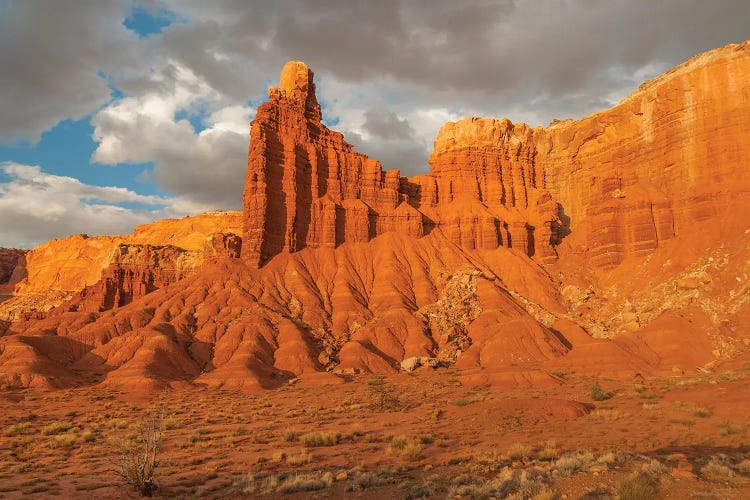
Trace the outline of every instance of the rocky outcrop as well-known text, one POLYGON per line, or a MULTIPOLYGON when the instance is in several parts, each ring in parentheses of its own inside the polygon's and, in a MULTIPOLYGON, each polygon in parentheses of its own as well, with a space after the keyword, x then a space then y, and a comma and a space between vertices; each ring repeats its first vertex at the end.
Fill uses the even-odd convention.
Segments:
MULTIPOLYGON (((508 150, 488 163, 481 151, 470 148, 457 155, 450 151, 436 152, 431 159, 432 174, 411 179, 401 177, 398 170, 383 171, 380 163, 354 151, 341 134, 330 130, 321 123, 321 111, 316 99, 312 72, 304 63, 292 61, 283 68, 279 87, 269 89, 269 101, 260 106, 251 127, 251 139, 244 197, 243 260, 257 268, 279 253, 319 247, 334 248, 345 242, 366 242, 385 232, 402 232, 418 239, 436 227, 448 234, 453 243, 466 248, 496 249, 500 246, 519 249, 530 256, 538 255, 543 262, 554 258, 555 233, 557 226, 557 206, 548 194, 537 187, 535 173, 528 171, 530 151, 511 151, 518 141, 509 141, 508 150)), ((447 144, 449 132, 441 132, 447 144)))
POLYGON ((22 260, 26 252, 23 250, 8 248, 0 248, 0 287, 7 285, 12 282, 12 278, 18 265, 22 260))
POLYGON ((180 219, 168 219, 137 227, 132 235, 90 237, 86 235, 76 235, 50 241, 24 253, 17 263, 9 284, 4 287, 10 299, 0 304, 0 319, 11 320, 30 313, 44 313, 70 299, 86 288, 89 304, 83 305, 80 301, 74 306, 87 310, 97 310, 127 303, 147 292, 183 277, 199 268, 205 259, 212 260, 223 256, 238 257, 241 245, 241 213, 217 211, 180 219))

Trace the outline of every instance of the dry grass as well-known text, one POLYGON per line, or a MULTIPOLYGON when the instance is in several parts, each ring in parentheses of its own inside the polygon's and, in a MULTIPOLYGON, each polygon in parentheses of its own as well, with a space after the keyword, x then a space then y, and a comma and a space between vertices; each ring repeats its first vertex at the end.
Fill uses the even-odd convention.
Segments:
POLYGON ((731 467, 719 456, 713 456, 706 465, 701 468, 701 474, 704 476, 718 478, 730 478, 735 476, 735 473, 731 467))
POLYGON ((560 451, 557 446, 556 442, 552 440, 548 440, 542 445, 540 447, 536 455, 539 460, 550 461, 557 459, 560 455, 560 451))
POLYGON ((29 423, 21 423, 17 424, 11 425, 5 428, 3 432, 6 437, 12 437, 17 436, 26 432, 29 427, 29 423))
POLYGON ((513 460, 523 460, 529 457, 531 453, 531 447, 521 443, 514 443, 506 452, 506 458, 513 460))
POLYGON ((399 436, 392 438, 386 451, 387 454, 393 456, 397 456, 405 460, 412 461, 416 461, 423 458, 424 447, 419 438, 411 438, 404 436, 399 436))
POLYGON ((45 426, 42 430, 42 435, 52 435, 64 433, 70 431, 75 426, 70 422, 55 422, 45 426))
POLYGON ((623 483, 618 489, 618 496, 620 500, 655 500, 658 496, 658 485, 654 479, 649 475, 645 473, 639 473, 623 483))
POLYGON ((50 447, 56 449, 72 449, 78 436, 74 433, 66 433, 64 434, 59 434, 52 437, 49 442, 50 447))
POLYGON ((304 446, 309 448, 313 447, 332 446, 338 444, 341 434, 335 431, 324 431, 326 432, 321 432, 305 434, 301 438, 304 446))
POLYGON ((299 466, 308 464, 312 462, 313 458, 312 454, 304 450, 303 449, 300 453, 287 455, 286 458, 286 464, 292 466, 299 466))

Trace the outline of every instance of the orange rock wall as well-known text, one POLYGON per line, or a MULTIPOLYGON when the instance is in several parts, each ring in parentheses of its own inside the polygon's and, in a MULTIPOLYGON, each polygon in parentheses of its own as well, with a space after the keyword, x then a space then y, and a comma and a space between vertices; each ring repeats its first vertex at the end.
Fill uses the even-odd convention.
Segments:
POLYGON ((750 43, 746 42, 702 54, 645 84, 615 107, 576 122, 559 122, 538 133, 536 140, 540 163, 543 167, 546 187, 565 209, 574 235, 579 232, 594 264, 601 267, 617 266, 625 257, 650 253, 664 240, 690 232, 693 224, 719 216, 733 201, 750 194, 750 108, 750 43))
POLYGON ((340 133, 329 130, 321 122, 321 112, 314 93, 313 73, 301 62, 290 62, 283 69, 279 88, 269 88, 269 101, 260 106, 252 125, 244 199, 243 259, 257 268, 281 252, 294 252, 306 247, 335 247, 345 242, 365 242, 385 232, 401 232, 417 238, 438 227, 448 233, 454 243, 469 248, 496 248, 500 245, 522 249, 523 253, 554 259, 555 253, 551 245, 557 219, 557 207, 547 194, 537 189, 535 172, 529 171, 531 150, 513 150, 519 141, 509 141, 507 150, 488 162, 483 151, 472 150, 459 157, 437 153, 432 157, 433 173, 407 180, 396 170, 383 172, 380 163, 354 151, 340 133), (440 209, 458 200, 447 218, 441 218, 440 209), (473 199, 501 211, 473 207, 473 199), (533 237, 536 225, 542 237, 533 237))

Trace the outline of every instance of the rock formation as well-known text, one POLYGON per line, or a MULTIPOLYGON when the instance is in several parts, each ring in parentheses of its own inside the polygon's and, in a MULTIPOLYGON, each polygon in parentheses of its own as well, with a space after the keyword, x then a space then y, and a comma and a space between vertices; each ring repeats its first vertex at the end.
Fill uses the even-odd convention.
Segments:
MULTIPOLYGON (((452 128, 446 127, 436 141, 436 152, 431 159, 432 174, 409 179, 401 176, 398 170, 384 172, 379 162, 354 151, 341 134, 330 130, 321 123, 321 112, 314 93, 313 73, 304 63, 293 61, 284 66, 278 88, 269 88, 269 101, 260 106, 251 127, 251 139, 244 197, 243 260, 257 268, 279 253, 321 247, 334 248, 345 242, 366 242, 383 233, 397 231, 419 239, 437 226, 442 229, 453 243, 466 248, 496 249, 500 246, 517 248, 529 255, 538 254, 542 260, 554 259, 557 227, 557 206, 536 181, 536 173, 531 170, 533 151, 521 148, 518 139, 510 137, 505 151, 482 152, 464 143, 456 146, 452 128), (533 235, 538 226, 540 235, 533 235)), ((519 134, 529 131, 526 126, 519 134)))
POLYGON ((88 291, 86 305, 80 304, 81 309, 92 310, 125 304, 149 291, 180 279, 199 267, 207 259, 215 258, 219 254, 237 256, 240 247, 241 217, 240 212, 210 212, 199 216, 165 220, 136 227, 133 235, 91 237, 84 235, 76 235, 47 242, 29 251, 2 250, 0 255, 17 255, 23 258, 10 258, 5 261, 14 263, 7 285, 0 284, 0 293, 13 297, 0 305, 0 319, 14 319, 25 313, 45 312, 59 305, 87 287, 97 288, 88 291))
POLYGON ((52 387, 91 384, 143 389, 199 384, 249 390, 273 388, 296 378, 340 384, 340 375, 397 372, 410 358, 459 367, 465 383, 527 385, 561 383, 552 373, 562 367, 583 374, 617 376, 681 373, 738 354, 750 343, 750 227, 744 215, 750 204, 750 46, 747 42, 702 54, 644 85, 615 107, 578 121, 558 121, 545 128, 492 119, 470 118, 445 125, 437 135, 430 173, 407 178, 354 151, 341 134, 323 126, 312 73, 303 63, 290 62, 252 122, 243 213, 211 214, 142 226, 128 237, 74 237, 50 242, 26 253, 0 252, 15 296, 0 305, 0 362, 0 385, 52 387))

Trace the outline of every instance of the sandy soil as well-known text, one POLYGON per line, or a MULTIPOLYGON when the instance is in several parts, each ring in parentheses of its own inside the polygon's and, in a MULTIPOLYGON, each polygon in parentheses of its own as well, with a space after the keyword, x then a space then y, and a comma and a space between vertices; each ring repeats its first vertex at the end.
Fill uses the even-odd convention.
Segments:
POLYGON ((457 369, 421 369, 410 375, 349 377, 336 385, 318 386, 314 380, 301 380, 279 389, 256 394, 194 388, 151 395, 129 394, 95 387, 49 392, 25 390, 0 392, 3 407, 0 440, 0 498, 30 497, 133 498, 140 496, 112 471, 119 465, 118 444, 142 436, 141 425, 156 414, 165 429, 156 469, 157 497, 216 498, 231 496, 274 498, 287 495, 302 498, 480 498, 485 497, 552 498, 607 498, 628 495, 623 484, 634 478, 653 487, 658 498, 747 498, 750 493, 750 407, 750 364, 739 361, 715 372, 627 382, 578 376, 574 373, 557 373, 564 382, 559 386, 534 389, 504 389, 464 384, 474 377, 457 369), (611 397, 601 401, 591 400, 594 383, 611 397))

